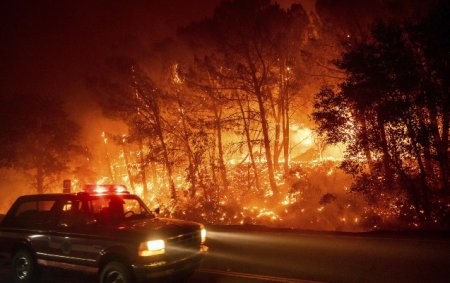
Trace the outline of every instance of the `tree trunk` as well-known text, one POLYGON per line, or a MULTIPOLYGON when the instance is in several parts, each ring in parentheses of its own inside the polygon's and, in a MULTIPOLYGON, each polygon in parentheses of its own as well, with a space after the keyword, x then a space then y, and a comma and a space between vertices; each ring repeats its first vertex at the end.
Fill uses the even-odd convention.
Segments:
POLYGON ((176 196, 176 191, 174 182, 173 177, 173 170, 172 165, 169 159, 169 156, 161 124, 161 118, 158 110, 156 110, 155 113, 155 129, 162 149, 164 164, 166 170, 169 187, 171 198, 176 201, 177 197, 176 196))
POLYGON ((179 109, 179 113, 181 122, 183 128, 182 137, 182 142, 184 145, 186 154, 188 158, 188 179, 191 184, 190 193, 190 197, 192 198, 195 196, 197 188, 197 166, 193 163, 195 162, 192 149, 189 142, 190 140, 190 136, 184 113, 184 106, 181 100, 179 92, 177 90, 177 100, 179 109))
POLYGON ((125 164, 127 171, 128 178, 129 180, 130 186, 132 193, 133 193, 137 192, 135 190, 134 178, 132 175, 131 171, 131 167, 129 163, 129 154, 125 147, 125 145, 123 141, 122 144, 122 150, 124 158, 125 164))
POLYGON ((359 120, 361 124, 361 132, 362 130, 361 137, 362 141, 363 151, 368 163, 369 169, 372 173, 373 169, 373 162, 371 152, 370 150, 368 137, 367 126, 366 118, 362 115, 359 120))
MULTIPOLYGON (((429 138, 428 135, 425 141, 420 142, 418 141, 423 148, 423 152, 425 167, 426 173, 429 177, 429 179, 433 180, 433 181, 437 179, 434 172, 432 164, 432 159, 433 159, 431 151, 432 150, 432 146, 431 135, 429 138)), ((426 122, 423 116, 424 115, 418 115, 419 124, 421 129, 428 129, 429 127, 426 122)), ((425 110, 420 110, 423 111, 425 110)))
POLYGON ((256 166, 255 160, 253 152, 253 145, 252 145, 248 122, 245 113, 240 96, 237 93, 237 97, 244 125, 244 130, 246 138, 249 155, 251 164, 254 174, 255 181, 255 185, 258 191, 259 191, 261 187, 259 177, 258 170, 256 166))
POLYGON ((218 186, 218 183, 216 171, 216 161, 215 163, 216 157, 216 145, 214 142, 208 151, 210 168, 211 168, 211 174, 214 186, 218 186))
POLYGON ((400 165, 396 164, 395 165, 397 168, 397 172, 398 172, 401 183, 405 184, 406 185, 406 189, 409 194, 410 198, 412 199, 412 203, 414 207, 416 213, 420 218, 420 202, 418 194, 416 188, 416 184, 404 171, 401 167, 400 165))
POLYGON ((109 176, 112 183, 115 183, 115 176, 109 153, 107 146, 107 143, 105 138, 104 137, 105 141, 104 144, 105 148, 105 152, 106 158, 108 169, 109 176))
POLYGON ((422 161, 422 157, 419 149, 417 141, 414 134, 414 131, 411 124, 407 121, 406 122, 407 128, 414 152, 416 156, 419 168, 419 174, 421 187, 423 198, 423 205, 425 216, 425 220, 428 221, 430 220, 430 202, 429 191, 426 180, 426 175, 425 168, 422 161))
POLYGON ((142 138, 139 138, 139 145, 140 155, 139 153, 140 161, 140 172, 142 181, 143 189, 143 198, 146 202, 148 199, 148 191, 146 175, 146 165, 144 155, 144 149, 143 142, 142 138))
POLYGON ((265 106, 264 107, 263 95, 259 88, 255 88, 255 93, 258 103, 260 115, 262 129, 263 135, 263 139, 265 151, 266 161, 267 162, 268 174, 270 186, 274 196, 278 196, 278 189, 275 181, 271 150, 268 124, 265 106))
POLYGON ((158 180, 157 175, 157 171, 156 164, 152 159, 150 162, 150 170, 152 182, 152 191, 155 192, 158 180))
POLYGON ((430 117, 432 129, 433 137, 435 141, 437 156, 440 172, 440 181, 442 190, 448 194, 450 194, 450 189, 448 181, 449 177, 448 158, 448 143, 449 121, 449 112, 444 110, 442 121, 442 136, 439 132, 436 109, 433 109, 434 107, 430 111, 430 117))
POLYGON ((436 176, 433 169, 432 162, 433 157, 432 156, 430 146, 424 146, 423 150, 424 156, 425 167, 427 175, 431 176, 430 177, 430 179, 435 180, 436 178, 436 176))
MULTIPOLYGON (((444 105, 444 111, 442 121, 442 144, 441 148, 442 154, 442 165, 444 174, 441 177, 444 188, 445 193, 450 196, 449 174, 450 175, 449 152, 449 139, 450 117, 450 112, 448 102, 446 108, 444 105)), ((447 94, 450 95, 450 93, 447 94)))
POLYGON ((289 102, 288 81, 286 81, 286 85, 285 85, 282 98, 282 102, 284 106, 282 108, 282 112, 283 138, 283 142, 284 164, 284 172, 285 176, 289 176, 290 166, 290 130, 289 125, 290 127, 290 123, 289 110, 290 112, 289 102))
POLYGON ((269 93, 269 96, 271 108, 272 111, 275 124, 275 138, 273 146, 274 152, 273 157, 274 163, 274 168, 275 170, 279 170, 279 158, 281 153, 280 149, 281 149, 280 145, 281 127, 280 122, 281 124, 281 109, 280 105, 281 99, 281 85, 280 87, 280 92, 277 103, 275 104, 272 92, 269 93))
POLYGON ((222 132, 221 112, 221 108, 220 110, 218 110, 216 105, 215 104, 214 111, 215 117, 215 121, 217 136, 217 142, 219 158, 218 158, 220 174, 222 180, 222 184, 225 189, 229 188, 228 187, 227 172, 224 160, 224 153, 223 149, 222 132))
POLYGON ((391 158, 389 152, 387 140, 384 125, 380 120, 378 117, 378 128, 381 140, 382 153, 383 153, 382 157, 383 165, 385 176, 385 183, 387 187, 392 186, 393 182, 393 175, 391 169, 391 158))
POLYGON ((281 126, 279 122, 275 122, 275 138, 273 148, 274 148, 274 152, 273 156, 274 160, 274 170, 279 170, 279 160, 281 152, 280 147, 280 146, 281 126))
POLYGON ((158 134, 158 137, 160 141, 162 149, 163 149, 163 156, 165 168, 166 170, 170 193, 171 194, 171 198, 176 201, 176 191, 174 182, 173 177, 173 169, 171 163, 169 159, 167 148, 162 131, 161 129, 158 134))

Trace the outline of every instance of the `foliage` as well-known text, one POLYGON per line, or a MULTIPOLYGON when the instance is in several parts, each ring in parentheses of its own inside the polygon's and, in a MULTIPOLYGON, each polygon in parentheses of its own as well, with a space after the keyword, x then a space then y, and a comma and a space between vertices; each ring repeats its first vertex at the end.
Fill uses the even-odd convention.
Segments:
POLYGON ((68 172, 74 158, 83 154, 83 150, 78 144, 79 126, 70 119, 64 111, 62 103, 56 99, 40 96, 19 96, 3 97, 0 103, 1 123, 1 136, 0 141, 2 145, 0 153, 0 163, 2 167, 14 168, 27 173, 30 178, 32 186, 38 193, 42 193, 50 188, 56 181, 60 181, 61 173, 68 172))
MULTIPOLYGON (((342 168, 356 177, 352 190, 362 193, 374 204, 384 207, 385 211, 390 211, 389 207, 408 207, 409 223, 432 225, 432 222, 440 222, 443 216, 434 213, 442 208, 435 203, 450 193, 449 182, 448 151, 449 121, 449 89, 446 85, 449 71, 446 61, 450 51, 448 41, 448 30, 444 32, 442 28, 448 26, 449 5, 444 1, 426 18, 420 22, 402 23, 391 21, 378 22, 373 27, 369 37, 348 47, 336 65, 347 73, 347 79, 336 88, 325 87, 317 94, 313 117, 318 125, 318 131, 331 143, 345 143, 347 152, 342 168), (429 52, 438 46, 434 53, 429 52)), ((404 216, 404 212, 395 214, 399 217, 404 216)))
MULTIPOLYGON (((413 23, 390 21, 376 23, 370 35, 356 34, 358 26, 333 28, 308 13, 298 4, 285 10, 268 0, 233 0, 222 2, 211 17, 181 28, 175 38, 165 40, 151 49, 153 59, 139 61, 126 57, 109 59, 107 70, 94 81, 100 104, 110 117, 124 121, 130 132, 120 134, 116 140, 121 157, 109 163, 111 178, 126 181, 152 205, 164 203, 163 213, 216 223, 290 225, 294 227, 333 229, 381 228, 403 221, 409 224, 436 221, 437 211, 445 211, 435 206, 440 194, 448 191, 448 97, 447 66, 437 56, 447 57, 446 40, 430 36, 428 31, 446 25, 445 13, 413 23), (311 164, 296 163, 292 155, 294 146, 293 137, 305 123, 302 105, 309 105, 308 94, 318 81, 324 85, 315 98, 313 118, 322 137, 310 137, 311 164), (345 159, 337 169, 334 162, 327 162, 321 157, 325 142, 346 145, 345 159), (343 47, 348 48, 332 66, 329 62, 343 47), (354 177, 353 185, 348 184, 350 176, 354 177), (434 50, 430 42, 440 47, 434 50)), ((445 30, 439 28, 440 35, 445 35, 445 30)))

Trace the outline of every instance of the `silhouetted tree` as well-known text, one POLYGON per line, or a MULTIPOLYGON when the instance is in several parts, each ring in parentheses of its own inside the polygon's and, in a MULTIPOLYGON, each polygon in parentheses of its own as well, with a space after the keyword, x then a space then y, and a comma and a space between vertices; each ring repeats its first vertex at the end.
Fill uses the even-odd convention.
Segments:
POLYGON ((373 28, 367 39, 350 46, 337 63, 338 67, 346 71, 348 77, 336 90, 326 86, 316 97, 315 110, 313 116, 318 125, 319 132, 327 137, 328 141, 333 143, 344 142, 347 146, 347 155, 342 167, 358 177, 353 189, 372 193, 368 188, 377 189, 379 193, 390 192, 406 193, 415 208, 417 217, 430 222, 432 215, 433 191, 440 190, 448 193, 448 119, 449 111, 448 74, 449 70, 448 55, 450 50, 448 41, 449 13, 449 5, 442 2, 440 6, 420 23, 379 22, 373 28), (434 189, 434 167, 439 168, 440 186, 434 189), (367 186, 368 182, 376 182, 379 186, 367 186), (364 168, 364 164, 368 164, 369 172, 364 168))
POLYGON ((63 172, 67 173, 73 163, 75 157, 82 155, 83 151, 79 143, 79 126, 68 117, 61 102, 53 98, 35 95, 15 95, 2 97, 0 104, 1 121, 0 126, 1 135, 0 166, 14 168, 24 172, 31 178, 31 183, 38 193, 43 193, 51 188, 60 178, 63 172))
POLYGON ((148 161, 148 156, 144 156, 144 140, 151 144, 154 149, 159 152, 160 159, 164 165, 166 170, 170 193, 172 199, 176 200, 176 188, 175 190, 173 163, 169 151, 166 122, 162 114, 166 108, 170 108, 166 102, 170 101, 165 92, 158 88, 148 75, 131 59, 122 57, 123 58, 113 58, 108 61, 109 68, 105 72, 105 76, 101 78, 92 79, 92 88, 96 90, 99 95, 99 100, 107 116, 125 121, 130 128, 131 138, 138 144, 140 151, 139 157, 140 169, 140 173, 144 189, 144 197, 147 193, 146 169, 148 161))

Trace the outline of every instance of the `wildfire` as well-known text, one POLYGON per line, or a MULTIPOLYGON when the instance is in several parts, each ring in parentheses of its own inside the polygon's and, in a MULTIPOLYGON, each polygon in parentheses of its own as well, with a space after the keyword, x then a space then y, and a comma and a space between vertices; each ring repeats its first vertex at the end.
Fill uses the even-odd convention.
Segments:
POLYGON ((101 135, 103 140, 103 143, 106 145, 108 143, 108 139, 105 132, 103 131, 101 135))
MULTIPOLYGON (((330 184, 323 186, 322 182, 338 183, 341 175, 336 169, 337 161, 332 157, 322 157, 306 162, 290 161, 290 167, 295 168, 288 179, 282 170, 275 172, 275 180, 282 198, 276 203, 272 203, 274 193, 268 184, 268 180, 263 173, 260 177, 262 183, 260 189, 255 186, 253 174, 248 174, 251 163, 248 154, 242 153, 235 154, 226 159, 230 182, 227 191, 216 191, 209 189, 210 195, 204 194, 204 188, 199 187, 193 195, 190 191, 191 185, 185 171, 176 167, 173 176, 177 194, 177 202, 170 198, 168 183, 165 177, 164 166, 157 163, 151 169, 147 167, 146 182, 144 187, 140 173, 142 168, 140 163, 141 157, 145 157, 152 151, 147 147, 126 145, 127 137, 123 134, 117 139, 122 143, 115 147, 113 143, 109 143, 107 134, 103 131, 101 135, 103 145, 108 144, 105 161, 109 162, 111 176, 104 175, 96 180, 97 184, 111 183, 115 180, 127 185, 132 193, 139 195, 152 208, 160 207, 163 216, 173 216, 198 220, 206 223, 225 224, 249 224, 300 227, 322 227, 326 229, 333 229, 340 225, 346 227, 357 227, 368 220, 363 216, 364 210, 360 213, 349 203, 334 205, 333 203, 319 204, 320 191, 312 194, 308 190, 320 187, 327 190, 330 184), (323 176, 315 180, 316 184, 309 188, 310 179, 316 175, 323 176), (313 203, 310 198, 316 198, 313 203)), ((298 143, 303 147, 314 146, 313 130, 294 123, 290 128, 293 133, 293 144, 298 143)), ((266 160, 264 156, 258 156, 256 164, 264 174, 266 160)), ((348 185, 339 186, 341 192, 348 190, 348 185)), ((379 210, 379 214, 385 217, 385 211, 379 210)), ((206 171, 212 168, 205 167, 206 171)))

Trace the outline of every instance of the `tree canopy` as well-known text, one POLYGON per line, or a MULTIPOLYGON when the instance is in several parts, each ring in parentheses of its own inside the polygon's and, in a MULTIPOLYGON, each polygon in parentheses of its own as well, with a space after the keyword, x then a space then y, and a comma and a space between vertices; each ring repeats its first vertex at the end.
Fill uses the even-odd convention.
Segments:
POLYGON ((342 166, 348 172, 357 176, 352 189, 364 193, 369 197, 377 199, 387 206, 391 205, 403 215, 410 215, 419 222, 441 221, 449 216, 441 202, 441 195, 450 195, 448 146, 450 109, 449 104, 450 93, 447 80, 450 69, 447 63, 450 52, 448 41, 448 30, 444 31, 449 25, 449 4, 444 1, 423 20, 413 22, 381 21, 374 25, 369 36, 364 40, 350 46, 335 64, 347 73, 347 79, 336 88, 328 86, 317 94, 313 116, 318 125, 319 132, 331 143, 342 142, 346 144, 347 154, 342 166), (408 212, 408 207, 412 207, 415 213, 408 212))
POLYGON ((2 146, 0 152, 0 166, 14 168, 26 173, 30 177, 31 183, 38 193, 44 193, 55 181, 60 181, 61 173, 67 172, 74 156, 82 153, 79 139, 79 126, 69 118, 63 109, 63 104, 59 101, 50 97, 38 96, 19 95, 15 96, 3 97, 0 102, 1 132, 0 142, 2 146))

